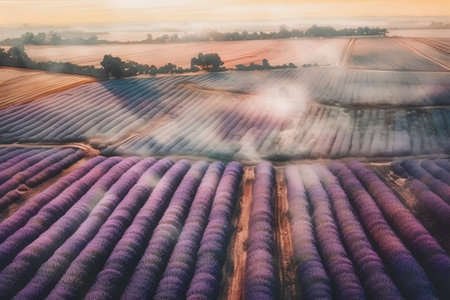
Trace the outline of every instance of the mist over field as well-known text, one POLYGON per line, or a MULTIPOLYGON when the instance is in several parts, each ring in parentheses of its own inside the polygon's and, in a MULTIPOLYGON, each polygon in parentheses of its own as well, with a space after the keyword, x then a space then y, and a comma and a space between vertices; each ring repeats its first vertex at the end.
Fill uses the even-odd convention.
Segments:
POLYGON ((450 2, 445 0, 317 0, 164 0, 58 0, 0 1, 0 299, 265 299, 269 300, 352 299, 450 299, 450 2))

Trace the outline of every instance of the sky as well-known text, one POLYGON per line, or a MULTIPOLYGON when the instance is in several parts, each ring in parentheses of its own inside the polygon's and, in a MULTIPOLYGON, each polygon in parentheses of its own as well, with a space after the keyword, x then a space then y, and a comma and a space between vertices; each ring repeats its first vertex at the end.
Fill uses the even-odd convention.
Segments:
POLYGON ((43 25, 77 24, 139 22, 193 20, 215 21, 252 20, 279 20, 297 18, 321 18, 326 17, 339 18, 363 16, 377 17, 392 16, 450 16, 450 0, 386 0, 382 1, 364 0, 296 0, 154 0, 0 0, 0 25, 20 25, 24 24, 43 25))

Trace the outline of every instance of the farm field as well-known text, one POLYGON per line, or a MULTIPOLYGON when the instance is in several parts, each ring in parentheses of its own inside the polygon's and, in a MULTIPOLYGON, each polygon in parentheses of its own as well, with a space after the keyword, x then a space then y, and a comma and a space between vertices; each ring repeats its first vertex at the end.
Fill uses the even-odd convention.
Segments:
MULTIPOLYGON (((450 98, 447 40, 420 38, 286 39, 285 48, 275 45, 281 41, 257 41, 235 56, 239 42, 230 42, 228 66, 267 57, 272 64, 289 63, 293 59, 318 66, 279 70, 206 73, 191 75, 141 77, 93 82, 78 81, 79 86, 66 89, 64 75, 0 68, 0 82, 11 84, 11 94, 0 100, 0 299, 113 299, 185 299, 450 299, 450 98), (40 94, 36 84, 40 79, 57 89, 40 94)), ((136 57, 153 58, 142 49, 166 45, 136 45, 136 57)), ((80 49, 57 55, 79 55, 79 63, 87 58, 80 49)), ((187 63, 191 57, 179 49, 187 63)), ((195 42, 186 51, 194 51, 195 42)), ((46 47, 30 47, 41 51, 46 47)))
POLYGON ((62 74, 58 74, 40 71, 19 69, 4 67, 0 67, 0 109, 2 109, 17 104, 29 102, 43 96, 55 93, 87 83, 94 82, 95 79, 85 76, 62 74))
POLYGON ((69 62, 80 65, 90 65, 99 66, 104 55, 108 54, 143 64, 161 66, 170 62, 184 68, 190 67, 190 58, 196 56, 199 52, 208 53, 218 53, 224 62, 224 67, 233 68, 238 64, 260 63, 265 58, 273 65, 279 65, 293 63, 298 66, 309 65, 315 65, 325 67, 345 67, 380 70, 418 71, 443 71, 448 70, 448 39, 420 37, 417 38, 312 38, 269 40, 232 41, 222 42, 199 42, 172 44, 135 44, 125 45, 121 44, 103 45, 35 46, 29 45, 24 48, 31 59, 38 61, 56 61, 69 62), (426 44, 423 50, 414 48, 408 41, 415 42, 419 41, 426 44))
POLYGON ((427 39, 401 39, 401 41, 405 43, 421 54, 426 56, 435 61, 442 64, 443 68, 444 67, 450 68, 450 57, 449 59, 450 48, 448 44, 446 44, 439 40, 427 39))
POLYGON ((450 80, 446 73, 376 72, 357 70, 306 69, 265 72, 233 72, 192 76, 163 77, 119 80, 85 85, 43 98, 37 101, 0 111, 0 143, 57 143, 88 142, 103 150, 105 154, 132 155, 182 155, 241 160, 245 162, 256 161, 261 158, 284 159, 355 157, 392 157, 406 155, 444 153, 450 145, 449 118, 450 80), (265 82, 268 89, 261 88, 261 82, 265 82))
POLYGON ((180 43, 176 44, 139 44, 123 45, 119 44, 113 45, 73 46, 26 46, 25 50, 31 59, 39 61, 46 61, 50 60, 68 62, 81 65, 92 65, 99 66, 104 54, 109 54, 120 57, 124 60, 132 60, 142 64, 161 66, 170 62, 184 68, 189 68, 191 57, 197 56, 199 52, 206 53, 219 53, 226 67, 233 68, 238 64, 260 63, 265 58, 273 65, 287 64, 291 62, 299 66, 306 64, 317 64, 323 66, 335 66, 339 65, 349 42, 347 38, 337 38, 335 39, 264 40, 244 41, 210 42, 180 43))
MULTIPOLYGON (((157 299, 195 299, 199 297, 229 299, 262 297, 289 299, 332 296, 364 298, 370 295, 378 299, 389 297, 444 299, 450 294, 446 281, 450 273, 450 236, 448 222, 450 161, 446 159, 398 160, 391 164, 362 164, 356 161, 345 163, 334 161, 318 164, 291 164, 275 167, 269 162, 258 163, 254 168, 235 162, 230 163, 130 157, 125 158, 94 156, 63 175, 40 192, 26 197, 23 206, 0 221, 0 295, 4 298, 28 298, 61 297, 65 299, 86 298, 105 299, 120 295, 125 298, 153 297, 157 299)), ((56 154, 71 150, 3 147, 0 151, 0 166, 17 167, 17 158, 24 153, 35 151, 29 158, 52 152, 56 154)), ((42 163, 28 159, 27 172, 42 163)))
POLYGON ((424 29, 420 30, 410 29, 397 30, 393 29, 395 30, 389 30, 388 36, 397 37, 395 36, 402 37, 424 38, 434 38, 442 40, 449 40, 448 36, 450 35, 450 30, 448 29, 424 29))
POLYGON ((356 39, 352 46, 351 54, 349 61, 352 65, 358 68, 363 68, 383 70, 393 70, 408 71, 412 70, 421 71, 436 71, 449 70, 445 66, 441 66, 439 62, 435 62, 407 48, 405 44, 401 43, 401 39, 391 38, 380 38, 379 42, 375 39, 356 39))

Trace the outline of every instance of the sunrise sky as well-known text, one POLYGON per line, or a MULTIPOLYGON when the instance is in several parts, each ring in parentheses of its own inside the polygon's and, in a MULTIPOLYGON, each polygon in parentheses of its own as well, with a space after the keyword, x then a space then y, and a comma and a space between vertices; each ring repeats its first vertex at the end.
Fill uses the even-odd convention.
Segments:
POLYGON ((362 0, 295 0, 161 0, 37 0, 12 0, 8 1, 0 0, 0 25, 37 24, 46 25, 95 23, 110 22, 136 22, 159 21, 188 20, 228 20, 278 20, 290 18, 313 17, 343 17, 366 16, 450 16, 450 0, 396 0, 384 1, 362 0))

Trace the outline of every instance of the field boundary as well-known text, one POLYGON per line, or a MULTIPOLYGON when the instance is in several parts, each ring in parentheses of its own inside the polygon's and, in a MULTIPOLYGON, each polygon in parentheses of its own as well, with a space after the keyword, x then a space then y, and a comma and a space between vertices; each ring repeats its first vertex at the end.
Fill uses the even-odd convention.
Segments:
POLYGON ((349 67, 348 60, 349 62, 349 57, 350 57, 353 51, 354 43, 356 40, 356 38, 350 38, 348 42, 342 58, 339 64, 340 67, 345 67, 343 68, 349 67))
POLYGON ((228 251, 228 259, 224 267, 226 274, 225 283, 220 296, 219 299, 227 299, 232 300, 244 298, 244 291, 245 275, 247 252, 247 245, 250 213, 252 201, 252 191, 254 179, 254 167, 248 167, 244 167, 244 172, 242 178, 242 195, 240 195, 236 209, 236 213, 233 225, 234 229, 231 238, 228 251))
POLYGON ((277 265, 279 282, 280 286, 279 293, 279 299, 284 299, 288 300, 293 299, 298 299, 300 295, 298 279, 296 274, 291 233, 291 226, 288 217, 288 206, 286 181, 282 169, 276 169, 275 176, 276 183, 275 187, 274 208, 274 212, 275 222, 274 227, 276 246, 275 256, 278 263, 277 265))
POLYGON ((401 177, 395 174, 390 170, 388 165, 378 166, 368 163, 368 165, 374 172, 391 190, 400 200, 403 204, 447 252, 450 256, 450 235, 437 225, 432 215, 427 210, 422 207, 420 202, 409 189, 410 180, 401 177))
POLYGON ((450 67, 449 67, 441 62, 433 58, 428 56, 421 51, 399 38, 395 38, 395 42, 396 41, 401 44, 402 44, 411 51, 416 54, 438 65, 448 71, 450 71, 450 67))

